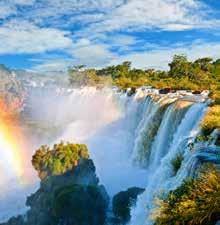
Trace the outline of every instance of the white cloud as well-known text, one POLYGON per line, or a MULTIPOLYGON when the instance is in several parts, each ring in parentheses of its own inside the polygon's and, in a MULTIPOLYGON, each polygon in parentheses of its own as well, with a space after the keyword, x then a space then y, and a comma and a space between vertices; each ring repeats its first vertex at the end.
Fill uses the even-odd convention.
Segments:
POLYGON ((41 63, 36 65, 33 67, 32 68, 33 71, 42 72, 53 72, 62 71, 66 71, 68 67, 72 66, 73 63, 71 59, 62 59, 58 58, 56 59, 50 59, 38 60, 42 62, 41 63))
POLYGON ((89 40, 84 39, 74 44, 74 48, 71 49, 73 58, 66 59, 56 58, 52 58, 46 59, 35 60, 38 64, 31 69, 33 69, 41 72, 45 71, 49 72, 54 71, 64 71, 67 67, 75 65, 83 64, 89 67, 94 67, 99 68, 110 65, 114 65, 122 63, 124 61, 131 61, 133 67, 140 68, 152 68, 157 69, 164 70, 168 69, 168 64, 172 59, 175 54, 186 54, 189 60, 194 60, 203 57, 211 57, 214 59, 220 58, 220 43, 205 43, 198 41, 188 46, 182 43, 177 44, 166 48, 161 48, 156 45, 154 50, 145 51, 141 52, 132 52, 122 56, 116 54, 111 52, 106 45, 96 44, 91 43, 89 40))
POLYGON ((0 54, 17 53, 15 54, 22 53, 40 53, 48 51, 57 50, 63 50, 72 47, 72 40, 66 36, 70 33, 56 29, 50 28, 40 28, 32 24, 25 22, 12 22, 14 23, 9 23, 1 27, 0 28, 0 54))
MULTIPOLYGON (((3 19, 0 28, 0 54, 42 53, 56 50, 60 50, 72 56, 74 64, 85 64, 90 67, 99 67, 125 60, 129 60, 134 61, 135 65, 139 67, 151 66, 159 68, 166 68, 167 60, 171 58, 173 54, 180 52, 186 52, 189 56, 194 55, 209 54, 214 55, 218 48, 218 44, 194 44, 190 47, 176 46, 165 49, 155 44, 151 44, 145 41, 150 39, 140 36, 135 37, 132 31, 137 31, 146 32, 151 29, 156 32, 159 30, 174 31, 179 31, 191 29, 196 29, 209 28, 217 30, 220 25, 219 20, 211 17, 213 10, 200 1, 196 0, 86 0, 81 1, 76 0, 0 0, 0 19, 3 19), (119 52, 125 56, 119 56, 119 52), (148 51, 145 49, 153 49, 148 51)), ((68 63, 64 60, 56 60, 54 59, 38 65, 38 70, 54 68, 56 63, 60 68, 62 61, 65 67, 68 63)))
MULTIPOLYGON (((208 19, 208 14, 213 10, 200 1, 194 0, 116 0, 85 0, 81 1, 75 0, 70 0, 66 1, 60 0, 2 0, 4 7, 11 10, 2 10, 2 17, 13 14, 42 24, 46 21, 52 25, 61 26, 61 27, 71 23, 89 23, 89 26, 85 30, 101 32, 125 29, 147 29, 156 28, 170 30, 182 30, 196 28, 215 26, 219 26, 219 21, 213 21, 212 19, 208 19), (25 13, 25 16, 16 9, 17 5, 30 6, 30 5, 34 6, 30 8, 25 13), (62 18, 63 15, 67 15, 70 18, 64 24, 62 18)), ((79 30, 84 30, 83 28, 79 30)))
POLYGON ((72 47, 67 49, 67 53, 71 54, 72 57, 65 59, 59 58, 59 56, 55 56, 53 55, 50 57, 49 55, 45 55, 45 57, 38 59, 32 59, 30 60, 36 64, 32 69, 35 70, 42 72, 43 71, 59 71, 67 69, 70 66, 82 64, 87 66, 88 67, 94 67, 99 68, 105 66, 116 57, 116 54, 112 53, 109 49, 107 45, 102 44, 94 43, 89 40, 84 38, 85 39, 81 39, 74 43, 72 47))
MULTIPOLYGON (((98 32, 121 30, 123 29, 128 30, 142 30, 156 28, 166 30, 183 30, 195 28, 199 28, 213 26, 215 21, 210 20, 206 19, 205 11, 202 9, 206 6, 199 1, 193 0, 133 0, 129 0, 123 4, 113 10, 108 11, 102 21, 91 25, 87 30, 87 32, 93 31, 98 32)), ((214 25, 219 26, 219 21, 214 25)))
POLYGON ((25 6, 26 5, 33 5, 35 2, 35 0, 7 0, 9 3, 17 5, 21 5, 25 6))
POLYGON ((136 38, 130 35, 115 35, 111 37, 108 37, 107 35, 106 40, 110 39, 109 40, 109 43, 110 41, 112 45, 115 46, 126 46, 130 45, 135 44, 137 40, 136 39, 136 38))
POLYGON ((100 67, 104 66, 109 63, 109 61, 113 60, 114 56, 115 57, 113 53, 109 50, 107 45, 94 43, 91 42, 87 39, 81 39, 74 45, 73 49, 71 49, 75 64, 83 64, 89 67, 100 67))
POLYGON ((4 4, 0 2, 0 19, 3 19, 14 13, 15 10, 14 7, 13 7, 9 5, 4 5, 4 4))
POLYGON ((117 64, 122 62, 125 61, 131 61, 133 66, 139 68, 147 68, 166 69, 168 68, 168 64, 172 59, 172 57, 176 54, 183 54, 187 55, 189 60, 194 60, 203 57, 211 57, 214 59, 220 58, 220 43, 208 43, 196 42, 193 44, 188 46, 180 44, 181 47, 175 46, 177 47, 162 48, 163 49, 158 48, 150 51, 141 52, 137 53, 133 52, 124 56, 118 56, 118 58, 113 60, 108 64, 110 65, 117 64))

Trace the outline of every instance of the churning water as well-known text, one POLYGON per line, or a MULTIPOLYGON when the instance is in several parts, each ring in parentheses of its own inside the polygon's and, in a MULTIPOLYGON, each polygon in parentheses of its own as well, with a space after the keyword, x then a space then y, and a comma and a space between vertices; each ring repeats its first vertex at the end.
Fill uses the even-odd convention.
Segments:
MULTIPOLYGON (((138 197, 137 204, 131 210, 131 225, 149 225, 153 223, 151 219, 151 213, 154 206, 154 200, 156 196, 162 192, 166 192, 177 187, 186 177, 191 175, 195 172, 198 159, 194 153, 189 149, 189 143, 193 143, 195 137, 199 131, 199 123, 205 112, 207 105, 207 96, 203 95, 198 96, 194 96, 189 93, 181 92, 163 95, 159 95, 157 90, 149 89, 138 89, 135 95, 128 97, 126 93, 119 92, 109 88, 98 90, 94 88, 87 87, 80 89, 50 89, 36 87, 31 89, 26 105, 26 116, 37 124, 41 134, 45 134, 43 139, 38 138, 37 144, 47 144, 51 145, 62 140, 77 143, 87 143, 91 157, 94 161, 100 182, 104 185, 111 196, 120 191, 132 186, 143 187, 147 190, 138 197), (182 154, 184 158, 183 162, 179 171, 175 174, 172 167, 171 162, 178 154, 182 154)), ((13 212, 8 215, 3 215, 0 211, 0 219, 17 214, 13 212)), ((31 193, 24 188, 26 195, 31 193)), ((32 129, 32 137, 36 129, 32 129)))

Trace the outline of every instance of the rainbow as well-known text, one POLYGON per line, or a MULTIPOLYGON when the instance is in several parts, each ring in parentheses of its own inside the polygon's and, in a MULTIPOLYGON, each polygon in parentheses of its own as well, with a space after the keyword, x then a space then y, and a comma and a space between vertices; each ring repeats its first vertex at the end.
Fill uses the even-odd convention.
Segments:
POLYGON ((7 183, 8 178, 9 179, 16 179, 20 184, 24 185, 28 183, 27 177, 28 169, 27 170, 29 161, 30 163, 30 159, 28 156, 24 142, 24 137, 22 131, 19 126, 16 120, 17 119, 12 118, 8 119, 2 118, 0 118, 0 175, 1 183, 7 183))

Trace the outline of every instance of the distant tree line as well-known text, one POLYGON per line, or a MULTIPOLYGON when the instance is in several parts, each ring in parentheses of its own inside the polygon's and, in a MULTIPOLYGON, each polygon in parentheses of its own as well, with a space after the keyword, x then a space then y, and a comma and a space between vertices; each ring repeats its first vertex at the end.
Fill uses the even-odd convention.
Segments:
POLYGON ((208 113, 204 119, 202 124, 202 128, 206 136, 210 134, 215 129, 220 127, 220 59, 214 60, 208 57, 200 58, 194 61, 189 61, 185 55, 175 55, 169 65, 169 70, 165 71, 152 69, 142 69, 132 68, 131 62, 127 61, 123 62, 122 64, 110 66, 100 69, 89 69, 82 65, 76 66, 70 69, 69 70, 69 80, 71 85, 76 86, 99 86, 111 85, 116 86, 123 90, 130 88, 134 89, 143 86, 149 86, 160 89, 167 88, 177 90, 193 90, 195 91, 210 90, 210 97, 213 101, 208 113))
POLYGON ((189 61, 185 55, 174 55, 173 59, 171 63, 169 63, 169 70, 165 71, 152 69, 142 69, 132 68, 131 63, 132 62, 126 61, 121 64, 110 66, 100 69, 89 69, 82 65, 69 69, 69 80, 71 85, 75 85, 79 86, 88 85, 92 86, 95 85, 100 86, 108 84, 115 85, 122 89, 130 87, 151 86, 157 88, 162 88, 169 87, 173 89, 196 90, 211 90, 211 96, 219 105, 220 101, 220 59, 214 60, 208 57, 198 59, 194 61, 189 61))

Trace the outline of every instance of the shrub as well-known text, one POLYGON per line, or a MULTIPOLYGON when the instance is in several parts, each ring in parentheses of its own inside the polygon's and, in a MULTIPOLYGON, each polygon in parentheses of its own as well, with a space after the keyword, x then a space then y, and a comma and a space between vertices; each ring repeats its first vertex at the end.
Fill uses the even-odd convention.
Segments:
POLYGON ((38 172, 40 179, 44 179, 49 176, 54 175, 59 175, 64 173, 67 171, 71 170, 76 166, 78 165, 79 160, 84 159, 88 159, 89 157, 88 149, 87 149, 86 145, 82 144, 71 144, 69 143, 65 144, 62 142, 54 145, 52 149, 45 145, 40 147, 33 156, 32 158, 32 162, 33 166, 38 172))
POLYGON ((205 116, 201 124, 202 131, 204 135, 210 135, 213 130, 217 128, 220 128, 220 105, 213 105, 215 106, 209 107, 208 111, 205 116))
POLYGON ((182 183, 182 185, 173 191, 169 192, 168 196, 163 199, 157 200, 158 207, 153 213, 153 217, 156 221, 155 225, 184 225, 188 224, 193 225, 214 225, 220 218, 220 174, 214 166, 210 165, 203 168, 201 172, 195 180, 188 180, 182 183))

